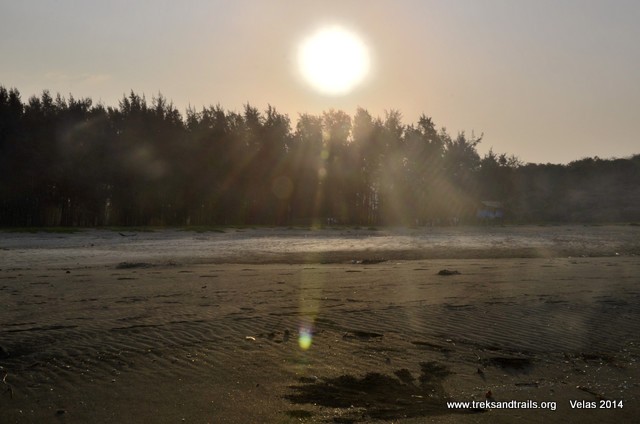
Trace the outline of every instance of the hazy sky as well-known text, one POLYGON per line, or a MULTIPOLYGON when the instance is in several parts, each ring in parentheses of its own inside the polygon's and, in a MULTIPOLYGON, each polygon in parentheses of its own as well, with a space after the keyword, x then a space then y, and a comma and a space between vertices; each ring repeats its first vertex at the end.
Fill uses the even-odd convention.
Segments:
POLYGON ((459 131, 485 133, 479 150, 513 153, 526 162, 562 163, 588 156, 621 157, 640 152, 638 126, 640 115, 640 1, 487 0, 449 1, 252 0, 162 1, 79 0, 23 1, 0 0, 0 86, 19 88, 24 100, 44 90, 94 99, 112 107, 132 89, 150 99, 160 91, 183 112, 190 103, 198 109, 215 103, 238 112, 246 101, 263 110, 270 103, 295 121, 299 112, 319 113, 330 108, 342 109, 353 116, 358 105, 381 117, 388 108, 401 110, 405 123, 414 123, 423 112, 454 135, 459 131), (358 34, 371 50, 371 71, 364 83, 350 93, 337 98, 319 94, 300 78, 295 53, 302 40, 324 25, 340 25, 358 34))

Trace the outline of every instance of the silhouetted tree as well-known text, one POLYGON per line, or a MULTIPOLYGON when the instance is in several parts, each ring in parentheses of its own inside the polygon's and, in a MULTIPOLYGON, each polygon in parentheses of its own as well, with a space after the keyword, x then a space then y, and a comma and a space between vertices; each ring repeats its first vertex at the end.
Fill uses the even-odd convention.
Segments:
POLYGON ((326 175, 325 160, 323 156, 323 128, 322 117, 304 114, 299 117, 289 153, 291 163, 293 191, 291 197, 292 223, 310 223, 319 218, 323 197, 320 182, 326 175))
POLYGON ((408 181, 408 195, 411 199, 409 203, 413 212, 412 219, 417 225, 435 221, 442 213, 443 206, 441 189, 444 176, 443 171, 444 142, 439 135, 431 118, 427 117, 423 114, 419 119, 417 126, 410 125, 406 131, 406 177, 408 181))
POLYGON ((354 216, 353 221, 365 225, 372 225, 378 223, 379 219, 378 209, 379 187, 379 172, 384 152, 382 144, 382 123, 378 120, 374 120, 367 110, 359 107, 353 121, 353 141, 351 162, 356 176, 353 187, 355 191, 354 206, 354 216))
POLYGON ((322 164, 319 170, 320 182, 319 180, 320 202, 319 217, 326 219, 330 218, 343 223, 347 221, 349 214, 349 204, 345 184, 349 172, 347 159, 348 153, 347 149, 351 130, 351 118, 343 111, 330 110, 324 113, 322 118, 323 128, 323 149, 321 154, 322 164))

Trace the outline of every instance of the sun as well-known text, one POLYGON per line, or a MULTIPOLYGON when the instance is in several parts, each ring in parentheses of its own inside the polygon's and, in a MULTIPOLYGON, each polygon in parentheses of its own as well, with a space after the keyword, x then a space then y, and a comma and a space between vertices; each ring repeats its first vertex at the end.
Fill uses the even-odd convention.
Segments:
POLYGON ((342 28, 336 26, 322 29, 303 41, 300 45, 298 52, 298 63, 301 74, 315 89, 325 94, 337 96, 347 94, 363 81, 369 71, 370 62, 368 48, 357 35, 342 28))

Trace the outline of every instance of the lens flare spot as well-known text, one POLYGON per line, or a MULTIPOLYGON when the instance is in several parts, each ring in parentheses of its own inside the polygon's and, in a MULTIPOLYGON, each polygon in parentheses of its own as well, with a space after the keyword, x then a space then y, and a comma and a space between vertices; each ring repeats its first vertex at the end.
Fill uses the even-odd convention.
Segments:
POLYGON ((298 342, 301 349, 304 350, 308 350, 310 347, 312 343, 312 335, 310 330, 306 328, 301 328, 299 334, 299 338, 298 342))

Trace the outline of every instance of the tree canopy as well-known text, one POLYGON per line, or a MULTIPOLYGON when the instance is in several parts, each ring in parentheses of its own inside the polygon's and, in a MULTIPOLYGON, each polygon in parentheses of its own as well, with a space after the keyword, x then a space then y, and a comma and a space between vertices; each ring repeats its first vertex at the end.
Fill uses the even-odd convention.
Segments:
POLYGON ((587 158, 564 165, 523 164, 517 157, 489 152, 481 158, 476 149, 483 138, 461 132, 453 137, 424 114, 415 124, 403 124, 401 112, 391 109, 382 117, 375 117, 360 107, 353 117, 340 110, 328 110, 320 115, 300 114, 293 128, 290 117, 270 105, 263 112, 247 103, 241 112, 229 111, 218 105, 197 109, 189 108, 184 116, 161 93, 150 100, 132 91, 114 107, 106 107, 87 98, 53 96, 47 91, 24 102, 18 90, 0 87, 0 226, 209 225, 252 224, 277 225, 308 225, 328 222, 359 225, 396 224, 410 225, 446 222, 453 217, 472 222, 480 200, 503 201, 509 219, 516 221, 616 221, 640 219, 640 154, 626 159, 587 158))

